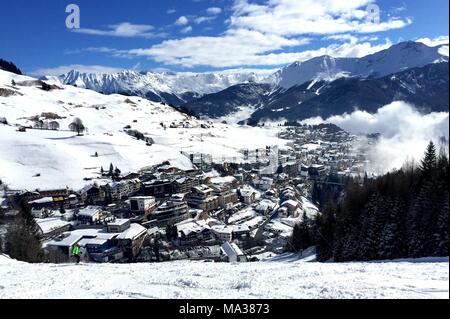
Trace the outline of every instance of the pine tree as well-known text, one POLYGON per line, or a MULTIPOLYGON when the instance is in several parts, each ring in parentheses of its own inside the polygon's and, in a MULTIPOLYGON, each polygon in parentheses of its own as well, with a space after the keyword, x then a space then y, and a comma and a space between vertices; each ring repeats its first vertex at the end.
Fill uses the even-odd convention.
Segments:
POLYGON ((316 248, 316 253, 318 261, 326 261, 333 258, 333 252, 334 248, 333 245, 335 238, 335 228, 336 226, 335 213, 337 210, 336 206, 331 202, 326 205, 326 207, 322 214, 317 215, 315 220, 316 248))
POLYGON ((109 176, 113 176, 114 174, 114 167, 112 163, 111 162, 109 169, 109 176))
POLYGON ((44 257, 38 234, 38 227, 32 216, 30 208, 25 201, 20 204, 19 213, 12 225, 8 228, 6 235, 5 251, 11 258, 22 261, 33 263, 43 262, 43 255, 44 257))
POLYGON ((361 260, 373 260, 377 258, 378 252, 378 242, 379 238, 377 232, 376 225, 377 227, 377 214, 379 210, 379 205, 381 202, 381 196, 378 194, 374 194, 366 206, 363 213, 362 220, 361 230, 359 242, 359 251, 358 255, 361 260))
POLYGON ((427 148, 424 159, 422 160, 420 168, 425 178, 430 178, 436 166, 437 162, 436 148, 433 142, 430 142, 427 148))
POLYGON ((435 238, 436 242, 436 246, 434 255, 439 256, 449 256, 449 194, 448 189, 444 193, 441 200, 440 207, 438 215, 438 220, 436 226, 435 238))
POLYGON ((381 259, 394 259, 400 255, 400 241, 399 243, 400 235, 399 227, 400 223, 400 218, 399 220, 400 213, 399 209, 400 209, 398 202, 397 202, 392 205, 388 214, 388 218, 382 230, 380 235, 380 239, 378 243, 378 257, 381 259))
POLYGON ((294 252, 298 252, 302 250, 302 232, 299 224, 295 224, 293 229, 293 233, 290 242, 290 249, 294 251, 294 252))

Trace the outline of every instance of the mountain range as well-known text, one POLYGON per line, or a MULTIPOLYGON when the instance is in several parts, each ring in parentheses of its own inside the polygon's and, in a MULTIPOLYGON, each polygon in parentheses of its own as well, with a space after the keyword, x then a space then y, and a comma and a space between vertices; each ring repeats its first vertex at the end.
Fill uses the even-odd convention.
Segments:
POLYGON ((127 70, 113 74, 82 73, 74 70, 68 73, 55 77, 46 76, 42 79, 62 85, 71 85, 92 90, 106 94, 119 94, 133 96, 139 96, 154 102, 162 102, 178 106, 184 104, 202 96, 218 92, 237 84, 247 82, 261 82, 267 77, 264 73, 246 72, 214 73, 199 73, 149 72, 140 72, 127 70))
POLYGON ((379 108, 394 101, 401 100, 411 103, 425 112, 438 111, 448 111, 449 106, 448 97, 448 55, 444 54, 443 46, 433 48, 417 42, 404 42, 378 53, 361 58, 345 58, 337 59, 327 56, 316 58, 302 63, 297 62, 275 73, 270 84, 253 83, 241 84, 229 88, 221 92, 205 96, 187 103, 183 107, 201 116, 221 120, 236 112, 249 115, 247 119, 239 117, 237 121, 243 123, 247 120, 251 122, 286 120, 290 121, 303 120, 312 117, 327 117, 353 111, 357 109, 374 113, 379 108), (253 92, 248 99, 245 92, 253 92))
POLYGON ((448 110, 448 59, 448 45, 433 47, 417 42, 408 41, 394 45, 387 49, 361 58, 334 58, 330 56, 321 56, 302 62, 296 62, 273 73, 238 72, 220 73, 199 73, 147 72, 125 71, 114 74, 88 74, 75 71, 56 77, 45 77, 44 80, 93 90, 106 94, 118 93, 143 97, 151 101, 168 103, 189 111, 203 118, 236 122, 274 120, 298 120, 318 116, 325 117, 359 109, 373 112, 382 106, 396 100, 404 100, 414 104, 425 111, 448 110))

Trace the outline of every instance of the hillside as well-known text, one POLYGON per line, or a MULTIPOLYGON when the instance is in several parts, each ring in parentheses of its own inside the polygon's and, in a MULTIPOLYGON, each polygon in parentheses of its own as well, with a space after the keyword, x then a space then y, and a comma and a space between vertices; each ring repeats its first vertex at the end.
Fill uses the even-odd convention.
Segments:
POLYGON ((187 116, 167 105, 151 102, 139 97, 130 97, 119 95, 102 95, 94 91, 68 86, 55 86, 49 91, 42 90, 42 82, 31 78, 0 71, 0 118, 6 118, 9 125, 0 124, 0 179, 14 189, 39 189, 66 187, 82 188, 87 182, 85 178, 97 178, 101 167, 107 168, 112 163, 124 172, 135 171, 147 166, 169 161, 175 166, 184 169, 192 168, 190 160, 179 152, 209 152, 220 161, 222 157, 230 157, 243 158, 240 149, 271 144, 285 145, 286 141, 278 140, 275 129, 263 130, 218 124, 210 127, 207 123, 187 116), (53 121, 59 122, 60 131, 29 129, 25 132, 18 132, 19 126, 33 127, 41 119, 44 124, 53 121), (82 137, 68 130, 68 126, 76 117, 81 118, 88 130, 82 137), (145 142, 136 140, 126 133, 124 127, 139 131, 154 141, 153 146, 147 146, 145 142), (236 138, 248 135, 248 139, 236 138), (99 157, 93 157, 97 151, 99 157), (12 86, 12 79, 17 84, 12 86))
POLYGON ((248 119, 258 106, 263 106, 269 94, 271 86, 267 84, 247 83, 249 84, 239 84, 226 89, 218 93, 205 96, 184 105, 189 110, 198 115, 212 119, 218 119, 236 123, 248 119))

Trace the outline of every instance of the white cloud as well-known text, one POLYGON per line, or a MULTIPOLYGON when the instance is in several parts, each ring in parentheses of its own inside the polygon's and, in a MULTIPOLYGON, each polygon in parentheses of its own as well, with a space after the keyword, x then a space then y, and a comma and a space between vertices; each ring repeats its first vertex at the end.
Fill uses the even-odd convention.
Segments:
POLYGON ((177 12, 175 9, 170 9, 165 12, 170 15, 171 14, 173 14, 177 12))
POLYGON ((222 11, 222 9, 218 7, 211 7, 207 9, 207 13, 211 15, 217 15, 221 13, 222 11))
POLYGON ((256 4, 255 2, 247 0, 236 0, 234 6, 234 13, 230 19, 231 26, 237 28, 244 28, 259 31, 265 33, 271 33, 284 36, 309 35, 314 34, 318 35, 344 33, 352 32, 359 33, 371 33, 385 31, 392 29, 402 28, 412 23, 411 19, 390 18, 389 20, 378 23, 372 23, 366 10, 367 6, 375 2, 372 0, 348 0, 344 1, 332 0, 270 0, 265 2, 265 4, 256 4))
POLYGON ((179 31, 182 33, 191 33, 193 30, 194 29, 190 26, 188 26, 179 31))
POLYGON ((300 39, 296 38, 290 39, 274 35, 266 35, 255 31, 243 30, 237 30, 228 33, 222 37, 192 37, 179 40, 169 40, 148 49, 135 49, 128 52, 131 56, 141 56, 148 57, 158 62, 168 65, 178 65, 186 67, 192 67, 202 65, 223 68, 246 66, 276 66, 288 64, 297 61, 304 61, 318 56, 329 55, 336 57, 360 57, 386 49, 393 44, 388 40, 383 44, 374 45, 370 42, 333 44, 319 49, 296 52, 273 52, 284 48, 293 47, 309 44, 311 40, 307 38, 300 39))
POLYGON ((147 56, 161 63, 190 67, 198 65, 207 65, 217 67, 231 67, 245 65, 275 65, 285 62, 281 61, 275 63, 269 61, 268 63, 264 62, 260 54, 288 47, 298 46, 304 44, 309 43, 309 39, 289 39, 274 35, 265 35, 259 32, 240 29, 227 32, 227 34, 221 37, 193 37, 177 40, 167 40, 160 44, 147 49, 140 49, 130 50, 129 54, 137 56, 147 56))
POLYGON ((424 44, 430 47, 433 47, 441 45, 449 44, 449 37, 448 35, 446 36, 438 36, 440 37, 429 39, 431 38, 423 38, 416 40, 416 41, 424 44))
POLYGON ((37 69, 31 72, 30 71, 30 75, 37 77, 46 76, 46 75, 51 76, 58 76, 62 74, 65 74, 73 70, 80 71, 78 72, 85 73, 105 74, 109 74, 118 73, 124 70, 121 68, 117 68, 105 66, 95 65, 86 65, 74 64, 72 65, 65 65, 52 68, 43 68, 37 69))
POLYGON ((196 24, 200 24, 205 22, 209 22, 214 20, 218 17, 214 16, 207 17, 203 16, 202 16, 195 18, 194 21, 196 24))
POLYGON ((189 19, 185 16, 183 16, 179 17, 176 21, 175 24, 181 26, 187 25, 189 23, 189 19))
MULTIPOLYGON (((401 168, 405 161, 413 159, 418 162, 423 156, 424 151, 427 145, 431 140, 438 143, 441 137, 449 138, 449 113, 438 113, 422 114, 416 110, 413 106, 403 102, 394 102, 379 109, 376 114, 372 114, 362 111, 357 111, 351 114, 347 114, 340 116, 334 116, 326 120, 326 122, 333 123, 346 130, 353 133, 362 133, 366 134, 381 133, 382 135, 377 144, 373 146, 369 154, 373 164, 372 170, 376 173, 382 173, 396 169, 401 168)), ((321 118, 307 121, 309 123, 314 123, 322 122, 321 118)))
POLYGON ((122 23, 108 26, 109 30, 89 29, 90 28, 73 29, 72 32, 94 35, 106 36, 125 37, 138 37, 151 38, 155 36, 155 33, 153 33, 154 27, 150 25, 144 25, 132 24, 128 22, 124 22, 122 23))

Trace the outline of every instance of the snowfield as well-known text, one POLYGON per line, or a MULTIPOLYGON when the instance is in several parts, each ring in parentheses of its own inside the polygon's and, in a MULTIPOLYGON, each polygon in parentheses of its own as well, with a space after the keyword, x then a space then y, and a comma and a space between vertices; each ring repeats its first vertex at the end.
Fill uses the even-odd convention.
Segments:
POLYGON ((315 299, 319 298, 332 299, 338 298, 353 299, 367 298, 374 299, 449 299, 449 258, 433 258, 414 260, 366 263, 348 263, 344 264, 305 262, 288 257, 274 261, 240 264, 191 262, 184 261, 155 264, 125 264, 40 265, 32 265, 11 260, 0 255, 0 298, 32 298, 49 299, 60 298, 79 299, 83 298, 96 299, 130 299, 146 298, 191 299, 211 298, 224 299, 271 299, 315 299))
POLYGON ((170 160, 172 165, 181 169, 192 169, 192 163, 180 152, 195 153, 200 152, 213 155, 215 161, 238 161, 243 159, 242 149, 263 148, 267 145, 278 145, 283 148, 288 141, 277 139, 278 128, 274 127, 265 129, 218 124, 210 126, 205 122, 191 118, 167 105, 151 102, 138 97, 128 97, 120 95, 104 95, 90 90, 67 86, 45 92, 36 84, 23 85, 24 82, 36 81, 35 79, 6 72, 0 70, 0 118, 6 118, 10 125, 0 124, 0 179, 12 189, 27 189, 82 188, 86 183, 85 178, 98 178, 101 166, 107 170, 111 162, 124 173, 134 171, 170 160), (60 125, 60 131, 53 131, 29 129, 25 132, 18 132, 18 125, 33 126, 35 122, 30 118, 41 117, 43 113, 51 113, 59 116, 56 120, 60 125), (77 117, 81 118, 88 130, 82 137, 68 130, 68 125, 77 117), (150 146, 129 136, 125 131, 125 126, 142 133, 154 140, 154 144, 150 146), (18 84, 12 86, 12 79, 18 84), (99 157, 93 157, 97 151, 99 157), (174 124, 176 128, 169 128, 174 124))

